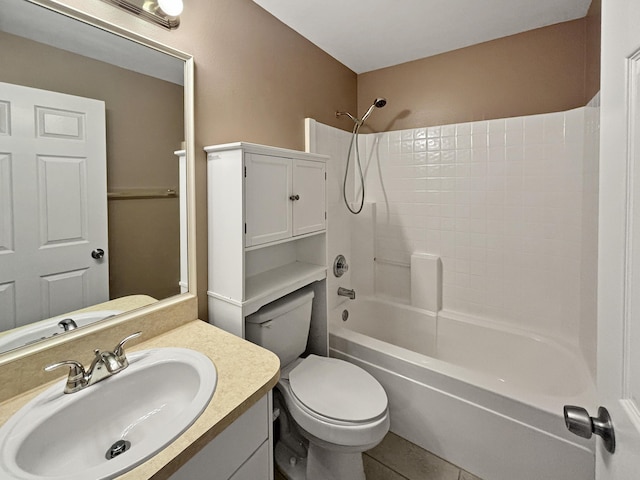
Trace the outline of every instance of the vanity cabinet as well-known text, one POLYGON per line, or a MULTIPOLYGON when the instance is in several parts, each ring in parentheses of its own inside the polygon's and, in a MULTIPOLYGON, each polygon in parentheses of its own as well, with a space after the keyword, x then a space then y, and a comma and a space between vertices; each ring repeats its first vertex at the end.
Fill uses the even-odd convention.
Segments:
POLYGON ((309 284, 326 278, 326 156, 247 143, 234 143, 207 147, 208 223, 208 299, 210 323, 244 338, 244 318, 264 305, 309 284))
POLYGON ((273 450, 271 430, 271 394, 270 392, 236 420, 170 477, 170 480, 273 480, 273 450))

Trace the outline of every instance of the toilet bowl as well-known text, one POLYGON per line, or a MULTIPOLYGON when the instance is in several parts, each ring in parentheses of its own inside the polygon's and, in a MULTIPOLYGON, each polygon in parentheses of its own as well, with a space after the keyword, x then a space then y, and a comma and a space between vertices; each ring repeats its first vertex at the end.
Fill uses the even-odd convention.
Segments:
POLYGON ((389 430, 388 399, 382 386, 366 371, 345 361, 313 355, 299 357, 305 351, 310 322, 313 291, 303 289, 266 306, 246 318, 246 338, 276 353, 281 358, 281 377, 276 388, 282 397, 285 429, 275 449, 278 468, 291 480, 365 480, 362 458, 362 452, 377 445, 389 430))
POLYGON ((365 480, 361 453, 379 444, 389 429, 388 404, 386 394, 378 382, 369 374, 355 365, 339 360, 312 355, 297 360, 283 369, 277 387, 285 402, 287 415, 308 445, 306 464, 298 465, 301 459, 294 453, 277 455, 276 460, 279 468, 293 480, 365 480), (305 473, 304 477, 299 473, 302 468, 305 473))

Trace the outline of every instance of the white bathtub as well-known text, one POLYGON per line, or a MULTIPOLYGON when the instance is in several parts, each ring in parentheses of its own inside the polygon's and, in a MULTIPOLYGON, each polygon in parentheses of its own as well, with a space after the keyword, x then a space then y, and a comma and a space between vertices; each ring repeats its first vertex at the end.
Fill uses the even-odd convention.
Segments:
POLYGON ((576 404, 592 410, 596 407, 592 381, 580 357, 570 349, 551 341, 496 325, 441 314, 437 318, 427 312, 404 305, 373 299, 359 299, 344 303, 333 311, 330 320, 330 354, 361 366, 377 378, 387 391, 390 401, 392 431, 486 480, 589 480, 594 478, 594 440, 586 441, 566 431, 562 415, 563 404, 576 404), (349 311, 348 321, 342 321, 343 310, 349 311))

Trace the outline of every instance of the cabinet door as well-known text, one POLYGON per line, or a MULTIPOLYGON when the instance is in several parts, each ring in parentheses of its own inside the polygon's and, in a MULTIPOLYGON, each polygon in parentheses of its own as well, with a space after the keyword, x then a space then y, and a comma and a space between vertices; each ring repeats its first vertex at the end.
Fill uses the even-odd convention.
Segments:
POLYGON ((292 235, 292 206, 294 202, 290 200, 292 180, 292 160, 286 158, 255 154, 245 154, 245 217, 246 225, 245 246, 252 246, 287 238, 292 235))
POLYGON ((294 160, 293 169, 293 194, 298 199, 293 202, 293 235, 300 235, 326 229, 325 187, 325 174, 326 168, 325 163, 302 160, 294 160))
POLYGON ((264 442, 262 446, 238 469, 229 480, 268 480, 271 478, 269 456, 268 442, 264 442))
POLYGON ((271 466, 268 454, 271 440, 269 436, 271 415, 269 393, 261 399, 188 461, 176 472, 170 476, 168 480, 222 480, 251 478, 243 474, 247 472, 263 472, 263 474, 253 476, 253 480, 268 479, 271 466))

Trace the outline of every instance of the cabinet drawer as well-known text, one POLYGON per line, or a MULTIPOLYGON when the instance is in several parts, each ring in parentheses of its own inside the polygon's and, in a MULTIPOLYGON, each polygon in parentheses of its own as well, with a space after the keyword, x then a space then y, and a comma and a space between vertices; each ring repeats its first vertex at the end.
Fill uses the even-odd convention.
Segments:
POLYGON ((170 480, 228 480, 235 471, 246 462, 249 457, 264 443, 268 445, 268 421, 269 417, 267 395, 253 406, 199 452, 174 474, 170 478, 170 480))

